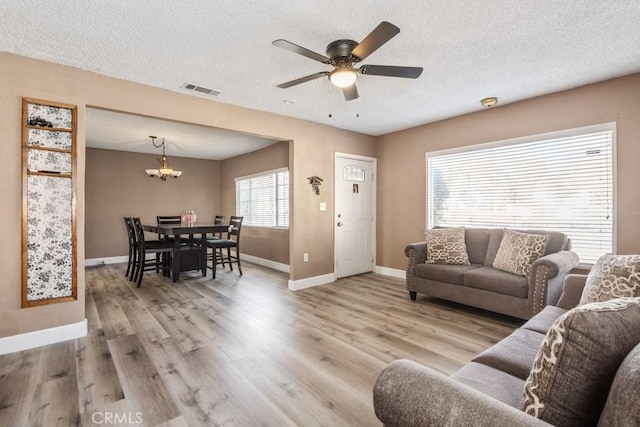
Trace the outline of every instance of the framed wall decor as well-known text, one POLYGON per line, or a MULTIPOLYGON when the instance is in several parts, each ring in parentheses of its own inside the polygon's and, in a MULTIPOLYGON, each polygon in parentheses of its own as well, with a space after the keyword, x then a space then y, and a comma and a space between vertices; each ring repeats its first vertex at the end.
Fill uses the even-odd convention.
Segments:
POLYGON ((30 307, 77 299, 77 260, 76 211, 76 166, 77 106, 23 97, 22 102, 22 307, 30 307))

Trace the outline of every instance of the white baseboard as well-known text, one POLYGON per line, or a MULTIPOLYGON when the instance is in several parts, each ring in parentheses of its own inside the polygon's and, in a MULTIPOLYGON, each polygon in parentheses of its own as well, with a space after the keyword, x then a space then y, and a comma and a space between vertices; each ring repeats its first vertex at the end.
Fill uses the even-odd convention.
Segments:
POLYGON ((337 280, 335 273, 330 273, 324 275, 312 277, 295 281, 291 280, 288 281, 288 289, 294 291, 305 289, 307 288, 321 285, 335 282, 337 280))
POLYGON ((93 266, 111 264, 122 263, 126 263, 128 260, 128 256, 124 256, 108 257, 85 259, 85 267, 89 267, 93 266))
MULTIPOLYGON (((279 263, 274 261, 245 254, 241 254, 241 259, 279 271, 289 273, 290 271, 290 265, 279 263)), ((108 257, 85 259, 85 267, 121 263, 126 263, 128 260, 128 256, 118 256, 114 257, 108 257)))
POLYGON ((88 330, 87 319, 82 320, 82 321, 72 324, 31 332, 0 338, 0 355, 26 350, 37 347, 69 340, 83 337, 87 335, 88 330))
POLYGON ((406 271, 404 270, 396 269, 380 266, 375 266, 375 273, 376 273, 397 278, 404 279, 406 278, 406 271))
POLYGON ((245 261, 244 260, 276 270, 281 272, 290 273, 290 265, 284 264, 270 260, 249 255, 241 253, 241 261, 245 261))

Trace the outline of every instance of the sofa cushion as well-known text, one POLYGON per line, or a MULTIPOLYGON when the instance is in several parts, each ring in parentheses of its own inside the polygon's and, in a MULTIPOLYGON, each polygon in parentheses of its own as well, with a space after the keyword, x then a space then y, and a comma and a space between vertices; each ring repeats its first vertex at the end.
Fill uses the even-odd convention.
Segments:
POLYGON ((493 267, 505 271, 522 276, 528 276, 532 263, 543 255, 550 237, 549 235, 521 233, 511 230, 505 229, 503 233, 503 238, 493 263, 493 267))
POLYGON ((626 357, 618 369, 608 395, 607 401, 600 417, 599 421, 599 425, 606 426, 640 426, 640 410, 638 410, 638 402, 640 402, 640 344, 638 344, 626 357))
POLYGON ((415 276, 426 279, 438 281, 456 285, 462 285, 464 280, 464 274, 468 271, 481 267, 480 265, 454 265, 432 264, 419 264, 415 266, 414 271, 415 276))
MULTIPOLYGON (((538 230, 514 230, 519 232, 531 234, 546 234, 550 236, 550 238, 545 250, 544 255, 560 252, 562 250, 569 250, 571 246, 567 235, 561 232, 538 230)), ((496 228, 494 229, 490 229, 490 236, 487 248, 487 253, 484 262, 484 266, 492 266, 496 255, 502 240, 504 228, 496 228)))
POLYGON ((465 241, 470 264, 483 264, 485 259, 489 242, 489 235, 490 237, 489 229, 483 228, 465 228, 465 241))
POLYGON ((515 329, 513 333, 496 344, 476 356, 472 361, 492 367, 524 380, 528 377, 539 349, 545 337, 545 334, 525 329, 515 329))
POLYGON ((503 271, 488 267, 482 267, 470 270, 464 272, 464 285, 471 287, 485 290, 506 295, 522 298, 526 298, 528 294, 528 280, 527 278, 503 271))
POLYGON ((587 277, 585 286, 580 300, 580 304, 604 301, 615 298, 626 297, 640 297, 640 255, 618 255, 606 254, 599 258, 590 271, 587 277))
POLYGON ((543 310, 527 321, 521 328, 537 332, 545 335, 557 319, 568 310, 554 306, 548 305, 543 308, 543 310))
POLYGON ((427 256, 426 263, 431 264, 470 265, 465 240, 465 231, 464 227, 457 227, 455 228, 443 228, 427 230, 425 234, 427 246, 427 256))
POLYGON ((588 304, 574 308, 560 317, 549 330, 539 351, 530 374, 526 381, 522 411, 555 425, 574 426, 595 425, 606 401, 609 389, 618 368, 626 356, 640 341, 640 298, 620 298, 603 302, 588 304))
POLYGON ((522 401, 522 396, 520 392, 524 386, 524 380, 494 368, 480 363, 470 362, 449 377, 455 380, 505 403, 515 408, 520 408, 522 401))

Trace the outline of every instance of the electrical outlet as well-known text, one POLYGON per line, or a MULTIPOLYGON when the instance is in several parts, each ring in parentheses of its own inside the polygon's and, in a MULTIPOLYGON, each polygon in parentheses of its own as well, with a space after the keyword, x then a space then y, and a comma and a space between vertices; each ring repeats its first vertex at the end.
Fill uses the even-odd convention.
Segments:
POLYGON ((303 260, 304 262, 308 262, 309 261, 309 257, 308 253, 304 253, 303 256, 303 260))

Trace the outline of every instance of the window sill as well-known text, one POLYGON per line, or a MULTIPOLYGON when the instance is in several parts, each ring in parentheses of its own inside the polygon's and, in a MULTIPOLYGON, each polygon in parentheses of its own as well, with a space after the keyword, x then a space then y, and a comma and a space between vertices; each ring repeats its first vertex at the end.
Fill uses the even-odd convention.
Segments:
POLYGON ((243 227, 259 228, 264 229, 283 230, 289 230, 289 227, 275 226, 263 226, 255 225, 243 224, 243 227))

